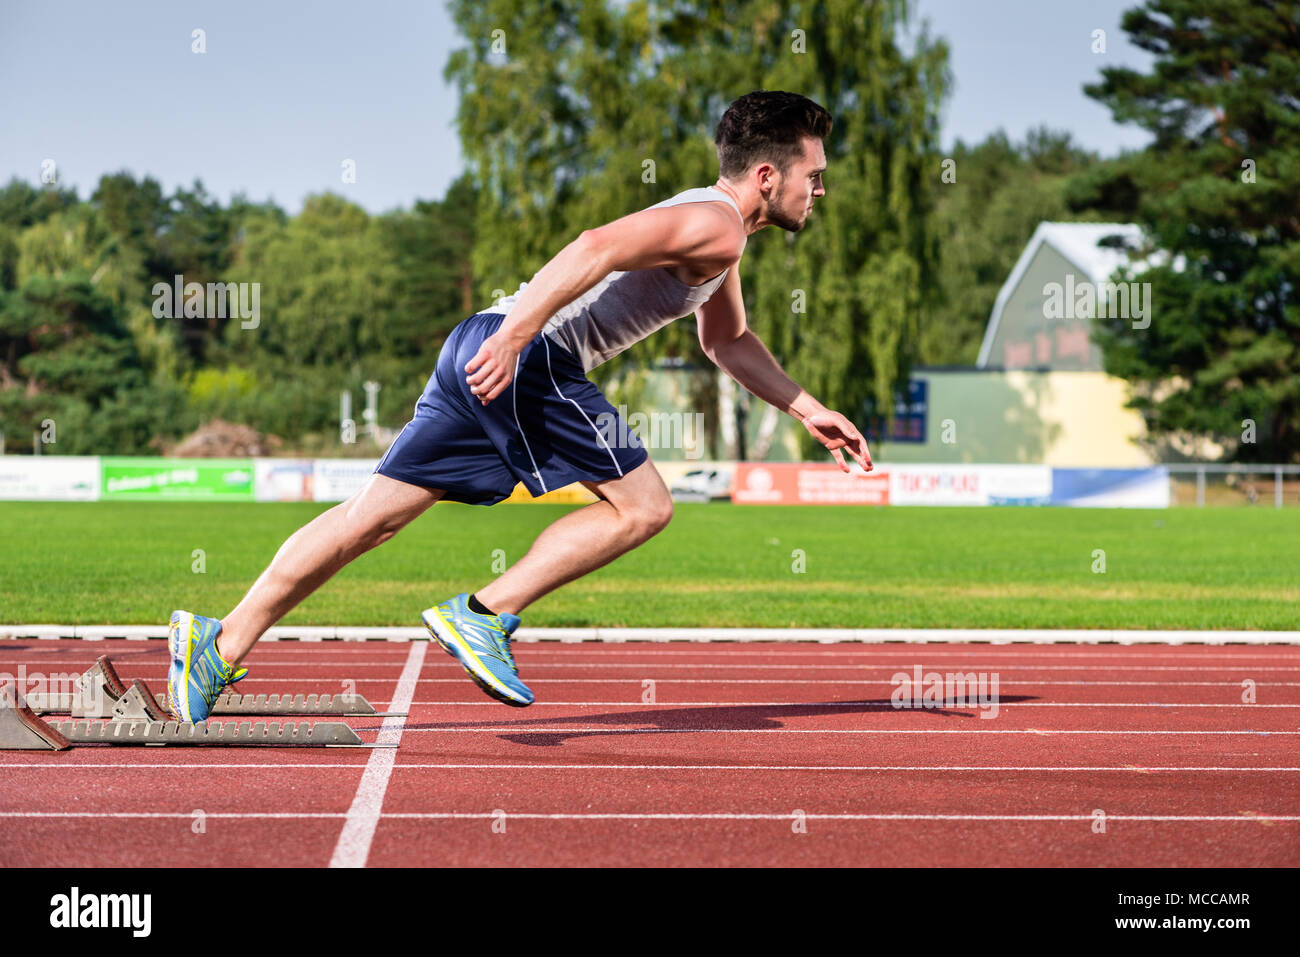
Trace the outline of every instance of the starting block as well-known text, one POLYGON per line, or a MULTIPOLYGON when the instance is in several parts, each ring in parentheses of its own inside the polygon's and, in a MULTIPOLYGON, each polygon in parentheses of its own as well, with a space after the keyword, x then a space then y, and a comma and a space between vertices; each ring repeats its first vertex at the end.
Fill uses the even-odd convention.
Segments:
MULTIPOLYGON (((63 750, 77 744, 296 747, 364 746, 356 732, 344 722, 216 722, 181 723, 165 711, 165 697, 154 695, 140 678, 125 686, 107 657, 102 657, 78 679, 72 694, 33 694, 23 701, 15 689, 5 688, 0 695, 0 750, 63 750), (73 720, 44 720, 38 713, 69 712, 73 720)), ((353 695, 225 695, 218 698, 212 714, 376 714, 364 697, 353 695)))
MULTIPOLYGON (((356 694, 317 695, 259 694, 242 694, 227 692, 216 699, 211 710, 212 716, 225 715, 272 716, 289 715, 378 716, 377 712, 364 696, 356 694)), ((68 713, 75 718, 112 718, 116 703, 128 692, 107 656, 101 656, 91 668, 79 677, 71 693, 39 693, 26 695, 26 706, 37 714, 68 713)), ((165 694, 155 696, 156 707, 165 713, 169 713, 165 694)))

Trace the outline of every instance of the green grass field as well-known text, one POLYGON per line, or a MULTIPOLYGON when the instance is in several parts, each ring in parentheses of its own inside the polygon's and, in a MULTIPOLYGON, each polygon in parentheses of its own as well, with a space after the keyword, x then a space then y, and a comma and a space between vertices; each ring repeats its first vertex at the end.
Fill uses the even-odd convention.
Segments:
MULTIPOLYGON (((1300 511, 1264 509, 1105 510, 1037 508, 740 507, 680 504, 668 529, 640 549, 543 599, 525 614, 525 626, 1006 627, 1296 629, 1300 581, 1300 511), (1105 572, 1094 572, 1094 550, 1104 550, 1105 572)), ((177 606, 217 617, 230 611, 289 534, 328 506, 312 504, 24 503, 0 503, 0 623, 162 624, 177 606), (205 571, 193 571, 195 549, 204 550, 205 571)), ((286 618, 284 624, 419 625, 418 611, 457 592, 473 590, 492 579, 495 549, 509 562, 517 561, 540 530, 568 507, 519 505, 482 508, 440 503, 389 542, 354 562, 286 618)))

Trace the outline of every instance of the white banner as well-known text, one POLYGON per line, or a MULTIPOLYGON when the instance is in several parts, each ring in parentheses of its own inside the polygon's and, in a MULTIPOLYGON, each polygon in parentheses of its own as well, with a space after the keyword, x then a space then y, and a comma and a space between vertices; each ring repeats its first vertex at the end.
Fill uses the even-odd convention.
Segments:
POLYGON ((1077 507, 1130 508, 1168 508, 1171 504, 1169 473, 1163 466, 1140 469, 1074 469, 1059 468, 1053 470, 1053 504, 1077 507))
POLYGON ((282 459, 258 458, 254 460, 255 484, 255 498, 259 501, 313 501, 314 465, 311 459, 282 459))
POLYGON ((99 499, 100 485, 100 458, 95 456, 23 455, 19 456, 0 456, 0 500, 57 500, 94 501, 99 499))
POLYGON ((1039 465, 890 465, 888 471, 890 481, 889 502, 893 505, 961 506, 1012 505, 1046 505, 1050 500, 1052 489, 1051 467, 1039 465))
POLYGON ((312 490, 313 500, 320 502, 338 502, 346 500, 362 488, 378 464, 379 458, 372 459, 316 459, 313 463, 312 490))

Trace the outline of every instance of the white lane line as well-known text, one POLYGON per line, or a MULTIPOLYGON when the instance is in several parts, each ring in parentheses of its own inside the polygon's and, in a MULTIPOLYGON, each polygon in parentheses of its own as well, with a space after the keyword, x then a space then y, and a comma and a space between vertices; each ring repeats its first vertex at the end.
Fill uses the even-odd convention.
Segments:
MULTIPOLYGON (((637 669, 635 679, 612 677, 604 679, 558 678, 535 678, 531 680, 560 683, 643 680, 648 676, 667 683, 687 680, 662 676, 662 669, 670 668, 711 669, 729 668, 748 670, 812 670, 830 666, 796 666, 732 665, 704 665, 586 664, 578 663, 551 666, 544 664, 529 664, 528 669, 552 667, 563 668, 624 668, 637 669)), ((1029 671, 1050 670, 1052 666, 1011 666, 982 663, 958 666, 955 671, 997 673, 1001 676, 1014 671, 1029 671)), ((252 673, 239 683, 272 683, 289 681, 322 682, 321 675, 279 675, 272 677, 256 677, 252 673)), ((1139 672, 1178 671, 1222 672, 1228 669, 1204 667, 1182 668, 1138 667, 1132 668, 1119 668, 1104 666, 1095 669, 1103 671, 1135 671, 1139 672)), ((1251 676, 1264 672, 1286 672, 1300 674, 1300 667, 1290 668, 1266 666, 1253 666, 1235 670, 1235 675, 1251 676)), ((380 677, 361 677, 355 680, 369 684, 392 683, 397 679, 380 677)), ((889 684, 888 681, 859 681, 848 679, 841 681, 832 679, 829 683, 889 684)), ((448 683, 448 678, 421 678, 419 683, 448 683)), ((798 679, 789 680, 769 679, 768 683, 781 684, 800 683, 798 679)), ((721 675, 715 682, 728 683, 744 681, 721 675)), ((1060 670, 1071 671, 1086 670, 1079 666, 1061 666, 1060 670)), ((440 670, 453 671, 454 663, 445 667, 431 666, 440 670)), ((708 679, 696 679, 696 683, 713 683, 708 679)), ((870 669, 862 668, 855 672, 859 674, 870 669)), ((1240 680, 1225 682, 1240 685, 1240 680)), ((1030 679, 1025 679, 1021 684, 1032 683, 1030 679)), ((135 672, 123 668, 133 676, 135 672)), ((461 682, 469 680, 462 677, 461 682)))
MULTIPOLYGON (((726 650, 632 646, 610 646, 593 643, 586 646, 569 648, 538 646, 527 649, 528 658, 562 660, 592 655, 603 657, 627 656, 640 658, 701 657, 730 657, 790 659, 829 658, 839 661, 861 659, 866 663, 892 657, 913 660, 917 658, 959 658, 975 653, 1007 659, 1045 660, 1057 658, 1070 659, 1138 661, 1144 659, 1167 660, 1204 660, 1224 662, 1247 660, 1294 660, 1297 656, 1291 647, 1278 646, 1275 651, 1197 654, 1178 651, 1111 653, 1102 651, 1078 653, 1052 651, 1035 653, 1035 649, 1003 646, 969 646, 958 649, 905 648, 832 651, 792 648, 788 651, 758 651, 734 647, 726 650)), ((400 646, 352 649, 331 644, 327 652, 315 646, 293 647, 276 647, 272 653, 286 657, 280 663, 314 663, 332 660, 321 658, 326 654, 360 658, 383 658, 373 652, 388 652, 387 664, 403 658, 400 646)), ((89 666, 103 649, 87 651, 79 644, 54 648, 23 647, 30 655, 85 660, 89 666)), ((123 650, 135 656, 140 649, 131 647, 123 650)), ((161 639, 157 651, 162 654, 161 639)), ((6 647, 0 640, 0 652, 6 647)))
MULTIPOLYGON (((411 763, 395 765, 393 770, 595 770, 640 771, 684 770, 693 771, 745 771, 926 772, 1072 772, 1193 773, 1212 772, 1289 773, 1300 772, 1300 767, 1274 766, 1151 766, 1141 765, 1101 766, 999 766, 904 765, 894 766, 816 765, 673 765, 629 764, 486 764, 479 763, 447 764, 411 763)), ((92 769, 143 770, 176 769, 189 772, 208 769, 241 770, 251 769, 282 770, 355 769, 359 764, 255 763, 245 764, 115 764, 111 763, 79 764, 0 764, 0 768, 21 768, 41 770, 88 768, 92 769)))
MULTIPOLYGON (((1000 687, 1031 687, 1052 686, 1075 687, 1189 687, 1193 686, 1242 688, 1240 681, 1104 681, 1031 679, 1020 681, 1000 679, 1000 687)), ((896 683, 884 680, 813 679, 744 679, 719 677, 710 679, 672 678, 657 679, 663 685, 691 684, 798 685, 817 685, 883 687, 892 687, 896 683)), ((642 678, 612 678, 532 678, 529 684, 592 684, 613 685, 630 684, 640 686, 642 678)), ((1300 682, 1256 681, 1256 687, 1300 687, 1300 682)), ((463 678, 422 678, 421 683, 465 684, 463 678)), ((412 702, 418 704, 437 702, 412 702)))
MULTIPOLYGON (((572 644, 583 642, 626 643, 790 643, 876 645, 886 643, 933 644, 976 643, 1046 645, 1070 644, 1169 645, 1300 645, 1300 632, 1255 630, 1105 629, 890 628, 870 629, 832 628, 630 628, 556 628, 522 627, 517 638, 524 643, 554 641, 572 644)), ((144 625, 4 625, 0 627, 0 640, 150 641, 166 637, 166 626, 144 625)), ((400 642, 429 640, 425 629, 406 626, 275 626, 262 638, 262 642, 305 642, 314 644, 339 641, 400 642)))
POLYGON ((503 733, 526 734, 671 734, 694 733, 720 734, 900 734, 940 735, 947 734, 1030 734, 1047 736, 1054 735, 1233 735, 1274 736, 1300 735, 1300 731, 1288 730, 1277 731, 1243 730, 1131 730, 1025 729, 835 729, 749 728, 671 728, 513 727, 480 726, 432 728, 414 727, 406 729, 408 733, 503 733))
MULTIPOLYGON (((1000 687, 1029 687, 1050 686, 1073 687, 1241 687, 1240 680, 1216 681, 1191 681, 1175 679, 1164 681, 1006 679, 1000 675, 1000 687)), ((843 678, 804 679, 798 678, 738 678, 720 676, 713 678, 664 677, 654 679, 662 684, 826 685, 864 687, 893 687, 896 683, 886 679, 871 680, 843 678)), ((532 678, 530 684, 600 684, 609 685, 632 684, 639 686, 643 678, 611 676, 607 678, 532 678)), ((275 682, 290 681, 323 681, 317 676, 297 676, 255 677, 249 676, 245 681, 275 682)), ((467 680, 462 673, 460 677, 418 679, 420 684, 449 684, 464 685, 467 680)), ((1255 681, 1256 687, 1300 687, 1300 682, 1276 681, 1255 681)), ((117 665, 118 674, 128 680, 136 676, 133 668, 117 665)), ((396 681, 390 678, 361 678, 365 682, 396 681)), ((391 668, 394 662, 378 663, 376 667, 391 668)), ((13 664, 33 664, 29 662, 7 662, 6 666, 13 664)), ((976 670, 981 666, 971 666, 960 671, 976 670)), ((255 662, 253 667, 263 667, 265 662, 255 662)), ((1252 668, 1251 673, 1270 669, 1252 668)), ((653 673, 651 665, 646 667, 647 673, 653 673)), ((439 703, 418 701, 413 704, 439 703)), ((147 679, 154 675, 141 675, 147 679)), ((73 670, 80 666, 70 665, 73 670)))
POLYGON ((371 753, 329 864, 330 867, 364 867, 379 819, 386 791, 405 723, 405 716, 415 692, 416 682, 425 657, 427 644, 413 642, 389 709, 402 714, 385 718, 377 739, 378 744, 395 746, 375 749, 371 753))
MULTIPOLYGON (((968 821, 1077 822, 1094 820, 1093 815, 934 814, 882 813, 870 814, 805 812, 797 813, 707 813, 665 812, 557 813, 507 812, 507 818, 519 820, 725 820, 786 821, 798 819, 833 821, 968 821)), ((1140 815, 1106 814, 1107 822, 1213 822, 1267 824, 1277 822, 1300 822, 1300 815, 1252 814, 1246 815, 1140 815)), ((0 818, 43 819, 191 819, 191 812, 0 812, 0 818)), ((246 819, 295 820, 336 819, 346 816, 336 812, 209 812, 205 816, 210 819, 246 819)), ((379 816, 387 820, 479 820, 500 818, 500 812, 386 812, 379 816)))
MULTIPOLYGON (((963 703, 940 701, 924 709, 917 707, 895 707, 887 701, 864 702, 860 701, 752 701, 740 700, 718 701, 666 701, 661 699, 654 702, 630 701, 535 701, 532 706, 608 707, 668 708, 692 706, 709 707, 822 707, 896 711, 931 710, 942 708, 983 707, 993 702, 979 703, 973 699, 963 703)), ((1127 702, 1015 702, 999 701, 999 708, 1054 707, 1115 708, 1124 707, 1153 708, 1237 708, 1252 709, 1275 708, 1300 708, 1300 703, 1215 703, 1127 702)), ((446 700, 448 701, 411 702, 418 705, 469 707, 500 707, 498 702, 482 700, 446 700)))
MULTIPOLYGON (((895 665, 861 663, 845 664, 794 664, 786 665, 746 663, 742 661, 725 663, 665 663, 649 666, 644 662, 569 662, 561 663, 528 661, 528 668, 636 668, 644 670, 648 668, 715 669, 788 670, 833 670, 844 671, 846 666, 865 670, 891 668, 895 665)), ((1162 666, 1154 665, 1035 665, 1016 662, 994 662, 953 666, 953 670, 996 670, 1000 669, 1083 671, 1137 671, 1144 672, 1167 671, 1223 671, 1231 668, 1231 664, 1215 665, 1162 666)), ((1300 672, 1300 662, 1295 666, 1249 666, 1251 671, 1277 671, 1300 672)), ((909 660, 915 664, 915 657, 909 660)))

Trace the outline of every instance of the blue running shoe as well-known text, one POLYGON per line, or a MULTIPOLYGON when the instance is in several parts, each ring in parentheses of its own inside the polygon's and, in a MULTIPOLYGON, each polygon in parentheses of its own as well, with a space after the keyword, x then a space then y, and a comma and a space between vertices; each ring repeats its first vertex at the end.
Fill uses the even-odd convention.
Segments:
POLYGON ((521 618, 512 614, 484 615, 473 612, 468 606, 469 595, 463 593, 421 613, 422 619, 431 635, 445 651, 457 659, 469 675, 485 693, 510 706, 525 707, 534 701, 534 694, 519 678, 510 645, 521 618))
POLYGON ((169 648, 172 659, 168 678, 168 705, 174 716, 181 722, 196 723, 207 720, 213 703, 224 687, 246 675, 246 668, 237 673, 218 653, 216 640, 222 629, 220 621, 178 610, 172 613, 169 626, 169 648))

